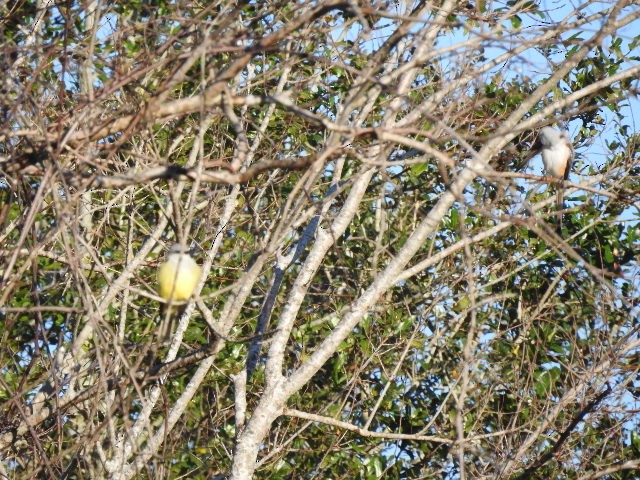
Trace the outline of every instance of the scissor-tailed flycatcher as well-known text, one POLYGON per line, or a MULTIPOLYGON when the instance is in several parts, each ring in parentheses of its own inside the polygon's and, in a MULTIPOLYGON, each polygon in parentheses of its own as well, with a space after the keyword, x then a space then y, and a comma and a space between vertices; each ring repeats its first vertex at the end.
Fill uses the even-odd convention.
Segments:
MULTIPOLYGON (((556 178, 566 180, 572 167, 573 152, 571 143, 567 131, 559 131, 550 127, 543 127, 540 131, 538 142, 541 148, 541 154, 546 174, 556 178)), ((563 201, 564 189, 562 185, 557 185, 557 200, 558 208, 563 209, 563 201)))

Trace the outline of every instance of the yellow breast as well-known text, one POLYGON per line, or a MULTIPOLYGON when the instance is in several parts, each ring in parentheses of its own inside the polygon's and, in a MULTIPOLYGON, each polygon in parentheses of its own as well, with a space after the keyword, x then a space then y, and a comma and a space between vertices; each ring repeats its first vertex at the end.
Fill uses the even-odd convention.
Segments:
POLYGON ((189 255, 183 254, 173 254, 159 267, 158 276, 159 292, 160 296, 167 300, 176 301, 184 301, 189 299, 193 293, 201 274, 201 269, 189 255))

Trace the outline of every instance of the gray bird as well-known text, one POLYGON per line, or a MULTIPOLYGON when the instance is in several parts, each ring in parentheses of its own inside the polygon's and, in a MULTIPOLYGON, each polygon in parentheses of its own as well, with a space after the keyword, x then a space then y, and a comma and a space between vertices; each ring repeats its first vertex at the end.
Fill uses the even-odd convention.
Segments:
MULTIPOLYGON (((573 152, 567 131, 560 131, 550 127, 543 127, 540 131, 537 143, 539 145, 546 174, 556 178, 566 180, 572 167, 573 152)), ((557 202, 558 208, 563 209, 563 203, 564 189, 562 185, 558 185, 557 190, 557 202)))

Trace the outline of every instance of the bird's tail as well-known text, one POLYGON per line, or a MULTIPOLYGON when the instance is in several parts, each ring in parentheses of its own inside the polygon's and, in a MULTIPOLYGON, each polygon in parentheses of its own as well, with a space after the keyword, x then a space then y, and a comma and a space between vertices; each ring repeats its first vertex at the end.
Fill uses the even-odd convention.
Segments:
MULTIPOLYGON (((564 189, 562 185, 558 185, 556 189, 556 199, 557 209, 561 211, 564 210, 564 189)), ((563 222, 563 213, 560 212, 558 215, 558 226, 560 231, 562 230, 563 222)))
POLYGON ((558 186, 556 192, 556 199, 557 207, 560 211, 564 209, 564 189, 562 186, 558 186))
POLYGON ((161 343, 169 343, 172 339, 173 335, 175 332, 178 320, 183 314, 186 306, 178 302, 178 304, 162 304, 160 310, 160 317, 158 327, 156 331, 156 338, 161 343))

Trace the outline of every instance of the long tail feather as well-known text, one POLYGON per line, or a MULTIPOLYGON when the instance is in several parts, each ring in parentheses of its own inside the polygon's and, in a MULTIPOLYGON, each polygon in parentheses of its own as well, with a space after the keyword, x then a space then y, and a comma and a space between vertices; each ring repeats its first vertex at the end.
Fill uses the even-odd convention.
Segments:
MULTIPOLYGON (((564 209, 564 189, 562 185, 559 185, 556 190, 556 197, 557 209, 561 211, 564 209)), ((562 230, 563 222, 562 223, 563 218, 563 214, 559 212, 558 217, 558 221, 559 231, 561 231, 562 230)))

